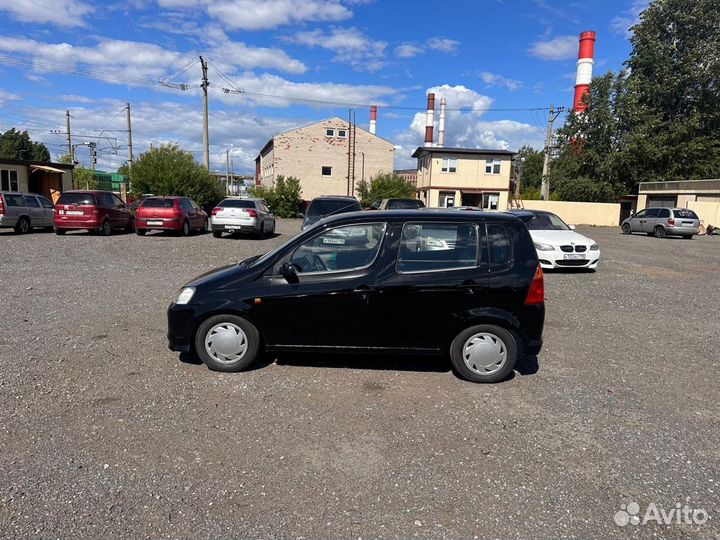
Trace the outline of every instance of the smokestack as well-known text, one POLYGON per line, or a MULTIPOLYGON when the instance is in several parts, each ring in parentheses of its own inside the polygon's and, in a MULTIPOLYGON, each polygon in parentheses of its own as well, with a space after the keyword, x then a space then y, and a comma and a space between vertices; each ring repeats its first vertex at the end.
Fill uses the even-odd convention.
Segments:
POLYGON ((581 32, 579 39, 579 49, 573 106, 573 110, 577 113, 587 110, 587 105, 582 103, 583 98, 589 91, 589 86, 591 82, 594 59, 594 48, 596 37, 596 33, 592 31, 581 32))
POLYGON ((440 103, 439 129, 437 147, 443 147, 444 145, 445 122, 446 104, 446 98, 442 96, 440 103))
POLYGON ((434 111, 435 93, 429 93, 427 103, 426 125, 425 132, 425 140, 424 147, 433 147, 433 135, 434 115, 434 111))
POLYGON ((377 116, 377 106, 373 105, 371 105, 370 110, 370 115, 369 132, 374 135, 376 134, 377 116))

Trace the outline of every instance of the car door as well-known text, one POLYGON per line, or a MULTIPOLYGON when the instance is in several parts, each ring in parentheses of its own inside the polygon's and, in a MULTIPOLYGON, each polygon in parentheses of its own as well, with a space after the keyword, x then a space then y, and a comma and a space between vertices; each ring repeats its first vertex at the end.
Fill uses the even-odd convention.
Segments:
POLYGON ((654 229, 657 222, 657 217, 659 213, 660 209, 658 208, 651 208, 646 210, 646 213, 644 217, 641 221, 642 225, 642 232, 649 233, 653 233, 654 229))
POLYGON ((271 288, 255 307, 256 316, 268 345, 288 349, 322 350, 328 348, 373 349, 376 345, 375 337, 379 322, 377 315, 377 260, 385 245, 386 222, 376 222, 350 225, 342 225, 319 231, 276 262, 270 272, 271 288), (293 264, 298 273, 298 283, 290 283, 279 273, 283 263, 293 264))
POLYGON ((188 201, 192 210, 194 218, 194 228, 201 229, 205 226, 206 213, 202 209, 194 200, 188 198, 188 201))
POLYGON ((42 208, 43 222, 42 220, 43 226, 50 227, 53 225, 54 213, 54 204, 50 200, 45 197, 41 196, 37 196, 42 208))
POLYGON ((27 209, 28 214, 30 217, 31 227, 40 227, 44 226, 44 217, 42 207, 39 202, 37 198, 33 195, 27 194, 29 195, 25 195, 25 201, 27 209))
POLYGON ((265 231, 269 231, 272 230, 274 219, 274 217, 270 211, 268 205, 263 201, 259 201, 258 206, 262 216, 263 216, 264 228, 265 231))
POLYGON ((631 232, 642 232, 642 223, 645 218, 646 214, 646 210, 641 210, 633 216, 630 220, 631 232))
POLYGON ((422 221, 399 224, 393 232, 393 254, 383 273, 380 284, 383 319, 378 338, 388 349, 400 349, 422 353, 437 352, 446 348, 448 336, 454 333, 460 317, 465 317, 470 310, 483 304, 483 292, 487 284, 487 251, 484 247, 485 241, 484 223, 480 220, 469 222, 444 222, 422 221))
POLYGON ((108 194, 109 200, 114 217, 115 228, 124 228, 128 226, 132 215, 124 202, 117 195, 110 193, 112 194, 108 194))

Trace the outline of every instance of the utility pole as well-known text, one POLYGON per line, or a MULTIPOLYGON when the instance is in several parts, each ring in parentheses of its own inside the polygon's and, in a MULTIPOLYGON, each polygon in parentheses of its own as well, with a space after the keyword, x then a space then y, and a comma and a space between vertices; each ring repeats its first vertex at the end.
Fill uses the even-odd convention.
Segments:
POLYGON ((207 76, 208 69, 206 60, 204 60, 202 56, 199 56, 203 75, 201 86, 203 90, 203 154, 204 164, 209 171, 209 144, 208 121, 208 88, 209 84, 207 76))
POLYGON ((133 160, 132 139, 131 116, 131 112, 130 103, 128 102, 126 106, 127 116, 127 121, 128 143, 128 168, 132 165, 133 160))
POLYGON ((70 115, 69 110, 66 110, 66 130, 68 150, 68 155, 70 156, 71 162, 74 166, 74 152, 72 144, 71 134, 70 119, 70 115))
POLYGON ((550 161, 553 148, 553 136, 554 138, 553 124, 555 120, 564 109, 564 107, 559 107, 556 111, 552 103, 549 110, 548 123, 546 137, 545 152, 542 175, 541 188, 541 199, 547 201, 549 198, 550 189, 548 175, 550 161))
POLYGON ((229 153, 229 149, 227 149, 226 152, 226 194, 230 194, 231 193, 230 188, 230 168, 229 153))

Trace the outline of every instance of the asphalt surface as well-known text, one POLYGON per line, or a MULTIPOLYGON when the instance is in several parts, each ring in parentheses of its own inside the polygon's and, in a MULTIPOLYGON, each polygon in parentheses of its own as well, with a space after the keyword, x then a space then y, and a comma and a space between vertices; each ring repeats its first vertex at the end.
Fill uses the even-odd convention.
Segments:
POLYGON ((546 345, 537 362, 499 385, 477 385, 460 380, 449 370, 449 359, 312 357, 288 357, 240 374, 220 374, 184 361, 167 349, 165 309, 185 281, 211 268, 268 250, 298 230, 298 221, 279 222, 279 235, 268 240, 120 235, 103 238, 84 234, 19 236, 0 230, 0 536, 10 538, 374 538, 651 538, 708 538, 720 536, 720 408, 718 404, 720 237, 682 240, 622 236, 617 229, 578 228, 601 244, 603 258, 597 273, 555 273, 546 275, 547 303, 546 345), (612 516, 632 500, 644 510, 651 502, 669 512, 678 503, 704 509, 711 518, 703 525, 616 525, 612 516))

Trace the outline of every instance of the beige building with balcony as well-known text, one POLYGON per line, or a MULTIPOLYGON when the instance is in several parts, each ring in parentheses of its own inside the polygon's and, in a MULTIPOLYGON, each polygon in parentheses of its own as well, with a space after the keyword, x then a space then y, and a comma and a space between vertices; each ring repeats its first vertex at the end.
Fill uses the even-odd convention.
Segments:
POLYGON ((476 206, 489 210, 507 210, 510 185, 511 165, 514 152, 503 150, 494 150, 436 147, 418 147, 412 156, 418 159, 416 190, 420 199, 429 207, 476 206))
POLYGON ((371 178, 381 172, 393 172, 394 144, 356 126, 351 134, 348 122, 337 117, 328 119, 276 135, 263 147, 256 159, 255 185, 272 186, 279 175, 298 177, 302 188, 302 198, 307 201, 321 195, 356 195, 351 185, 371 178), (348 152, 352 145, 353 133, 355 137, 354 146, 354 163, 348 163, 348 152), (348 180, 349 168, 352 179, 348 180))

